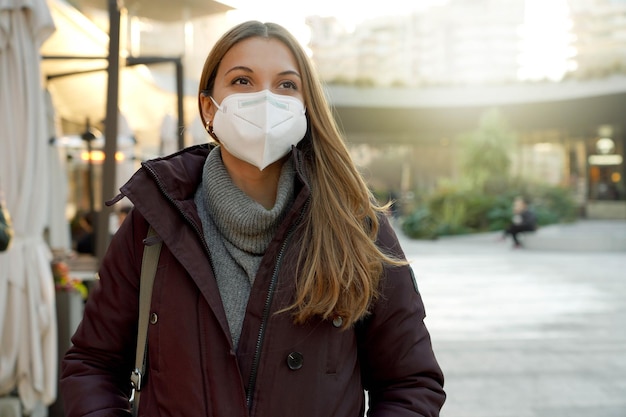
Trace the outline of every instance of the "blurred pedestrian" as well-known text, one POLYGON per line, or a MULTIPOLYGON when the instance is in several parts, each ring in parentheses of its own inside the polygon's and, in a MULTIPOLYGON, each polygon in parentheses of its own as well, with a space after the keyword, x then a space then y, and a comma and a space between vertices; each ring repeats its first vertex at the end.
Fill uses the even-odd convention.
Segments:
POLYGON ((80 233, 77 237, 76 242, 76 253, 82 254, 95 255, 95 245, 96 241, 95 232, 95 226, 97 223, 96 218, 97 214, 94 212, 78 213, 78 221, 80 233))
POLYGON ((126 218, 132 207, 131 205, 123 205, 119 210, 117 214, 118 225, 118 229, 122 224, 123 222, 126 218))
POLYGON ((132 207, 131 205, 127 204, 122 204, 121 207, 111 213, 109 224, 109 232, 111 237, 116 233, 123 222, 126 218, 132 207))
POLYGON ((504 230, 503 238, 506 238, 509 234, 513 240, 513 247, 518 248, 522 247, 519 237, 520 233, 536 231, 537 227, 537 222, 535 213, 528 207, 528 202, 521 196, 517 196, 514 200, 512 209, 513 213, 510 225, 504 230))
POLYGON ((387 208, 377 204, 355 165, 340 134, 319 79, 305 51, 283 27, 270 23, 246 22, 225 33, 210 52, 201 75, 198 102, 204 125, 216 143, 194 146, 164 158, 148 161, 121 190, 134 206, 114 237, 99 269, 100 284, 87 301, 84 318, 63 361, 61 389, 67 417, 90 415, 129 415, 130 378, 136 350, 139 278, 144 245, 163 240, 152 297, 147 350, 147 373, 142 375, 139 415, 215 416, 330 417, 364 416, 365 390, 369 393, 369 416, 438 416, 445 398, 442 372, 436 360, 424 321, 424 307, 413 275, 385 213, 387 208), (159 237, 145 239, 150 224, 159 237))
POLYGON ((0 188, 0 252, 6 251, 9 247, 13 237, 13 227, 9 211, 8 211, 2 190, 0 188))

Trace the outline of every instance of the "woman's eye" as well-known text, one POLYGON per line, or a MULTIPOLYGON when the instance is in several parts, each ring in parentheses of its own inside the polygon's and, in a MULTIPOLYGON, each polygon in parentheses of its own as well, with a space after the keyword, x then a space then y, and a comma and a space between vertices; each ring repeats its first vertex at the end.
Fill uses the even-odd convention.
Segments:
POLYGON ((243 77, 238 77, 232 81, 232 84, 239 85, 247 85, 249 84, 249 80, 247 78, 243 77))
POLYGON ((280 84, 281 88, 285 88, 290 89, 297 90, 298 88, 295 82, 291 81, 284 81, 280 84))

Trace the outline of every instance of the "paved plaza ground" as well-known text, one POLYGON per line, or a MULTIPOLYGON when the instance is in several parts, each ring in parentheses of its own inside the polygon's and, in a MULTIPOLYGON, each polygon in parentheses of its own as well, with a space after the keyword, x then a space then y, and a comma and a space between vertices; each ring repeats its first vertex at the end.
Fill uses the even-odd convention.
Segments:
MULTIPOLYGON (((499 242, 497 233, 424 241, 410 240, 398 233, 407 257, 411 260, 425 304, 434 348, 445 374, 448 398, 440 417, 626 417, 626 251, 512 249, 510 242, 499 242)), ((613 222, 610 229, 626 237, 626 222, 613 222)), ((583 223, 584 229, 588 233, 590 223, 583 223)))

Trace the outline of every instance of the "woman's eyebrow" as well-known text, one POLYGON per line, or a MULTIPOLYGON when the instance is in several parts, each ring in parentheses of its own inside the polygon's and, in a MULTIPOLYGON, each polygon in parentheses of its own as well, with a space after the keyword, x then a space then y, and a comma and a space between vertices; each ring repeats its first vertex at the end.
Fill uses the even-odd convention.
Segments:
POLYGON ((225 76, 226 75, 233 71, 240 70, 251 73, 254 71, 250 68, 245 66, 236 66, 229 69, 229 70, 225 72, 225 76))
POLYGON ((298 77, 299 78, 301 78, 301 76, 297 71, 293 70, 288 70, 281 72, 277 75, 294 75, 298 77))
MULTIPOLYGON (((246 66, 235 66, 226 71, 224 75, 228 75, 231 72, 239 70, 244 71, 249 73, 253 73, 254 71, 250 68, 246 66)), ((301 76, 297 71, 293 70, 286 70, 279 73, 277 74, 282 76, 287 75, 294 75, 298 77, 299 78, 301 78, 301 76)))

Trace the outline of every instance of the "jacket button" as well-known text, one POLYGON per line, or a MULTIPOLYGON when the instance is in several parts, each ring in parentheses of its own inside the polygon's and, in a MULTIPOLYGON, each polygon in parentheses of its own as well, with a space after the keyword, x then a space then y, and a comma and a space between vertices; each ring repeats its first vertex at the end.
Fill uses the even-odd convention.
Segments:
POLYGON ((150 323, 152 324, 156 324, 158 320, 158 316, 157 314, 153 312, 150 316, 150 323))
POLYGON ((343 320, 341 316, 336 316, 333 320, 332 322, 334 327, 339 328, 342 326, 343 322, 343 320))
POLYGON ((292 370, 297 370, 303 367, 303 355, 299 352, 293 352, 288 355, 287 360, 288 367, 292 370))

